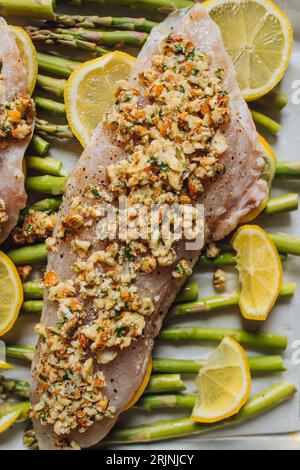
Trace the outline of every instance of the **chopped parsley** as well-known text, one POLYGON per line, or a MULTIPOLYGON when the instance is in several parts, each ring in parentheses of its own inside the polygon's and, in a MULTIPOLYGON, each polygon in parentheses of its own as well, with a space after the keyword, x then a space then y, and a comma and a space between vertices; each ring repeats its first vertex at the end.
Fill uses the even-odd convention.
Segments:
POLYGON ((176 266, 175 271, 182 276, 184 276, 188 273, 187 272, 184 267, 183 267, 181 263, 180 263, 176 266))
POLYGON ((184 54, 186 51, 185 47, 184 47, 181 45, 179 45, 176 49, 176 54, 184 54))
POLYGON ((154 164, 158 164, 159 160, 158 162, 158 158, 153 155, 151 155, 149 159, 149 163, 154 164))
POLYGON ((39 377, 39 379, 43 381, 44 382, 48 382, 47 378, 42 374, 40 372, 39 377))
POLYGON ((162 171, 166 172, 166 170, 167 172, 169 168, 168 164, 167 164, 164 162, 159 162, 159 166, 161 167, 162 171))
POLYGON ((195 48, 189 53, 188 57, 191 61, 192 60, 195 58, 195 48))
POLYGON ((100 194, 97 188, 93 188, 92 187, 91 192, 96 199, 99 199, 100 198, 100 194))
POLYGON ((156 157, 153 155, 151 155, 149 159, 149 163, 158 165, 162 170, 163 172, 168 171, 169 167, 165 162, 161 161, 156 157))
POLYGON ((65 380, 71 380, 71 376, 73 376, 73 374, 74 374, 72 370, 68 370, 64 373, 63 378, 65 380))
POLYGON ((222 73, 221 69, 217 69, 215 72, 216 79, 217 77, 220 81, 222 78, 222 73))
POLYGON ((122 337, 124 332, 125 332, 126 328, 123 326, 119 327, 118 326, 115 330, 115 334, 117 338, 118 338, 122 337))
POLYGON ((132 100, 132 95, 131 94, 127 94, 125 97, 124 102, 128 102, 132 100))
POLYGON ((130 247, 129 247, 125 249, 123 253, 123 257, 128 259, 129 258, 133 257, 132 256, 132 253, 130 247))
POLYGON ((39 416, 40 420, 43 422, 44 422, 48 419, 47 418, 45 413, 41 413, 39 416))

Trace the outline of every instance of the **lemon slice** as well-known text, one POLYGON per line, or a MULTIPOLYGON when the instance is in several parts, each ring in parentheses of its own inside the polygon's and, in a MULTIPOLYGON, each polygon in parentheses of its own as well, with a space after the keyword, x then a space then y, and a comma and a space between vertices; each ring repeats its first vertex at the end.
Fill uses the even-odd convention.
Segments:
POLYGON ((0 280, 1 278, 0 287, 0 337, 6 333, 11 329, 17 318, 23 301, 23 290, 21 281, 17 270, 15 266, 9 258, 4 253, 0 251, 0 280))
POLYGON ((142 382, 137 392, 127 406, 126 409, 127 410, 133 407, 138 400, 140 399, 148 385, 151 376, 152 370, 152 360, 151 358, 148 364, 147 369, 142 382))
POLYGON ((273 181, 275 175, 277 160, 276 156, 273 150, 269 144, 263 136, 259 135, 259 141, 261 145, 263 150, 263 154, 264 162, 265 162, 264 169, 262 173, 262 177, 267 183, 269 187, 270 187, 273 181))
POLYGON ((225 337, 220 344, 209 357, 204 366, 200 371, 196 380, 197 390, 196 399, 192 414, 192 419, 198 422, 210 423, 219 421, 229 417, 237 413, 247 400, 250 393, 251 385, 251 378, 248 360, 245 352, 241 346, 235 340, 230 337, 225 337))
MULTIPOLYGON (((259 136, 259 140, 263 150, 264 168, 261 177, 263 179, 267 182, 269 189, 270 189, 272 183, 275 175, 277 160, 276 156, 268 142, 261 136, 259 136)), ((269 197, 267 196, 265 200, 257 207, 253 209, 240 220, 240 223, 246 223, 251 221, 257 218, 260 213, 264 210, 267 205, 269 197)))
POLYGON ((28 75, 29 89, 30 95, 34 91, 38 70, 38 66, 37 55, 36 50, 28 34, 24 30, 24 29, 19 27, 11 26, 12 29, 15 35, 16 40, 20 53, 22 59, 26 68, 28 75))
POLYGON ((20 414, 20 411, 14 411, 0 418, 0 433, 2 433, 4 432, 16 422, 20 414))
POLYGON ((277 250, 274 244, 267 234, 261 227, 254 225, 244 225, 237 230, 232 239, 232 244, 237 253, 236 260, 241 286, 241 291, 239 299, 239 304, 242 314, 246 319, 261 320, 265 320, 273 306, 278 296, 282 286, 282 264, 277 250))
POLYGON ((14 368, 14 366, 8 363, 1 361, 0 362, 0 371, 1 369, 4 370, 8 370, 14 368))
POLYGON ((65 102, 68 121, 73 133, 84 148, 91 137, 95 129, 105 113, 110 110, 114 102, 114 94, 116 89, 116 85, 119 80, 128 79, 135 61, 135 58, 123 52, 116 51, 104 55, 99 58, 86 62, 76 69, 70 76, 65 89, 65 102))
POLYGON ((208 0, 202 5, 207 8, 212 18, 220 27, 226 49, 230 56, 236 69, 238 82, 246 100, 251 101, 257 99, 270 91, 282 78, 288 66, 293 46, 293 31, 288 17, 270 0, 208 0))

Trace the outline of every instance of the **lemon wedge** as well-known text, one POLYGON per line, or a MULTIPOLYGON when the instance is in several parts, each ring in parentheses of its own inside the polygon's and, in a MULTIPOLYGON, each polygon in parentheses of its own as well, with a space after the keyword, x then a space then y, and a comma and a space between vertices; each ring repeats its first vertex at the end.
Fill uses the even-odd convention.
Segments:
MULTIPOLYGON (((269 189, 270 189, 272 183, 275 175, 277 160, 276 156, 271 147, 264 137, 259 136, 259 140, 263 151, 264 167, 261 177, 263 179, 267 182, 269 189)), ((246 223, 251 221, 257 218, 260 213, 266 208, 268 201, 269 197, 267 196, 265 200, 257 207, 253 209, 240 220, 240 223, 246 223)))
POLYGON ((259 141, 262 147, 263 151, 263 155, 265 166, 264 164, 264 169, 262 174, 262 178, 267 182, 269 187, 270 187, 273 181, 275 175, 277 160, 276 156, 273 150, 270 145, 267 141, 263 136, 259 135, 259 141))
POLYGON ((140 399, 148 385, 151 376, 152 370, 152 360, 151 358, 148 364, 147 369, 142 382, 138 390, 132 399, 127 406, 126 409, 127 410, 133 407, 138 400, 140 399))
POLYGON ((246 100, 250 101, 255 100, 269 92, 282 78, 288 66, 293 46, 293 32, 291 24, 288 18, 275 3, 270 0, 207 0, 203 4, 208 10, 212 18, 220 28, 226 49, 230 56, 236 69, 238 82, 246 100))
POLYGON ((17 421, 20 414, 20 411, 14 411, 10 413, 1 417, 0 420, 0 433, 2 433, 6 431, 10 427, 17 421))
POLYGON ((23 290, 21 281, 17 270, 15 266, 9 258, 4 253, 0 251, 0 280, 1 278, 0 287, 0 337, 10 330, 14 324, 18 316, 23 300, 23 290))
POLYGON ((25 29, 15 26, 11 26, 15 36, 17 45, 19 49, 21 57, 23 61, 26 68, 28 74, 29 90, 31 95, 35 87, 37 76, 38 70, 38 66, 37 55, 36 50, 28 34, 23 30, 25 29))
POLYGON ((195 404, 192 413, 192 419, 197 422, 210 423, 216 422, 229 417, 237 413, 249 397, 251 386, 251 378, 248 360, 245 352, 238 342, 230 337, 225 337, 220 344, 209 357, 204 366, 200 371, 196 380, 197 390, 195 404))
POLYGON ((243 315, 246 319, 257 320, 265 320, 277 299, 282 286, 282 264, 277 250, 274 244, 267 234, 261 227, 254 225, 243 225, 237 230, 232 239, 232 244, 237 253, 236 260, 241 286, 241 291, 239 299, 239 306, 243 315))
POLYGON ((85 147, 103 116, 112 106, 114 102, 114 96, 117 82, 124 79, 128 79, 135 61, 135 58, 123 52, 114 51, 96 59, 86 62, 76 69, 71 75, 68 80, 65 91, 65 102, 68 121, 73 133, 84 147, 85 147))

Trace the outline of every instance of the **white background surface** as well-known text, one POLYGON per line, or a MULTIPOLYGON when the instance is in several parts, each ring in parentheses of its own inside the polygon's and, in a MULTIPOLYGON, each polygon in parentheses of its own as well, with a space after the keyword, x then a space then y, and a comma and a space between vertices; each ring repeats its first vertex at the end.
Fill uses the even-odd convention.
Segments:
MULTIPOLYGON (((294 398, 262 416, 235 428, 191 438, 167 441, 144 445, 129 446, 130 448, 167 449, 278 449, 300 449, 300 435, 289 433, 300 429, 299 393, 294 398)), ((290 17, 294 25, 295 37, 295 44, 291 64, 280 87, 289 96, 289 104, 277 118, 281 120, 283 128, 277 139, 268 137, 279 159, 297 161, 299 158, 300 136, 300 104, 292 104, 292 83, 300 78, 300 0, 277 0, 276 2, 290 17)), ((289 346, 283 357, 289 369, 284 373, 277 373, 253 378, 252 393, 256 393, 275 383, 282 381, 290 381, 300 387, 300 365, 291 365, 292 343, 295 339, 300 339, 300 288, 292 300, 279 301, 261 330, 289 335, 289 346)), ((209 314, 177 320, 176 324, 202 327, 242 327, 243 323, 237 310, 230 309, 219 313, 209 314)), ((191 358, 205 358, 214 346, 188 343, 178 343, 173 346, 157 343, 155 354, 164 357, 191 358)), ((280 231, 300 236, 300 211, 294 213, 260 219, 262 226, 274 231, 280 231)), ((26 316, 19 319, 12 332, 4 338, 9 343, 34 344, 35 339, 31 331, 38 318, 32 316, 26 316)), ((187 411, 177 410, 166 410, 166 412, 153 413, 129 412, 121 419, 128 425, 149 422, 187 415, 187 411)), ((80 154, 79 145, 65 141, 63 145, 54 143, 51 147, 51 154, 64 160, 66 166, 71 169, 80 154)), ((19 424, 0 436, 0 449, 21 449, 24 425, 19 424)), ((198 272, 193 275, 200 287, 200 298, 213 293, 212 284, 212 272, 198 272)), ((300 258, 290 257, 284 268, 284 281, 295 281, 299 279, 300 258)), ((286 182, 275 182, 272 191, 272 196, 287 192, 299 192, 300 181, 288 181, 286 182)), ((29 377, 29 365, 18 363, 16 369, 6 374, 18 378, 29 377)), ((100 5, 98 9, 86 7, 84 14, 94 13, 106 15, 108 10, 100 5)), ((229 280, 228 289, 235 288, 237 284, 236 273, 229 269, 229 280)), ((193 390, 193 381, 191 376, 187 381, 189 390, 193 390)), ((115 9, 121 17, 125 9, 115 9)), ((168 318, 167 323, 176 323, 168 318)))

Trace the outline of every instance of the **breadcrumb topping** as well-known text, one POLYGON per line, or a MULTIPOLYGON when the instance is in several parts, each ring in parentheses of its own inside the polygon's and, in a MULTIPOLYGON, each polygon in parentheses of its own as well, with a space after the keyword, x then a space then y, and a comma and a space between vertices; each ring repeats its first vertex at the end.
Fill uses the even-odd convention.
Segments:
POLYGON ((42 240, 52 235, 53 230, 55 226, 57 217, 56 213, 51 213, 44 211, 37 211, 30 209, 28 214, 25 217, 23 223, 21 227, 15 227, 12 233, 13 240, 17 244, 28 244, 33 243, 38 240, 42 240))
MULTIPOLYGON (((0 225, 4 223, 8 220, 8 216, 6 210, 6 205, 4 200, 2 199, 0 199, 0 225)), ((1 231, 1 226, 0 229, 1 231)))
POLYGON ((227 274, 221 269, 217 269, 214 273, 213 278, 214 286, 217 291, 221 291, 225 289, 227 281, 227 274))
POLYGON ((18 96, 10 102, 5 102, 0 108, 0 144, 2 148, 7 144, 6 140, 9 139, 22 140, 32 133, 31 127, 34 117, 34 102, 29 96, 25 95, 23 96, 18 96))
MULTIPOLYGON (((56 240, 68 240, 77 257, 72 267, 74 278, 62 281, 54 271, 46 273, 44 281, 48 291, 48 300, 56 306, 56 326, 37 325, 36 330, 41 336, 39 358, 35 373, 41 400, 32 408, 31 415, 39 418, 42 424, 53 424, 57 435, 68 434, 73 428, 83 432, 95 422, 114 414, 115 410, 104 394, 105 377, 99 368, 115 359, 119 351, 129 346, 134 340, 142 335, 149 316, 155 311, 155 299, 150 296, 143 296, 136 286, 137 274, 150 275, 159 269, 169 268, 174 278, 185 278, 193 272, 189 261, 179 258, 176 252, 177 242, 174 236, 166 240, 146 225, 146 230, 151 236, 145 239, 136 239, 137 225, 145 226, 145 220, 137 221, 138 214, 134 205, 140 204, 148 208, 156 203, 159 222, 165 217, 164 208, 179 204, 190 205, 205 189, 205 181, 216 177, 225 171, 221 156, 228 148, 220 127, 229 120, 229 99, 223 84, 223 70, 213 68, 209 56, 198 50, 186 37, 170 34, 162 43, 160 54, 154 57, 148 69, 140 73, 138 79, 139 88, 132 88, 125 81, 119 84, 114 108, 105 117, 103 125, 112 131, 118 145, 127 151, 130 157, 107 166, 109 191, 87 185, 80 195, 73 195, 68 213, 60 222, 56 235, 47 239, 48 250, 56 251, 56 240), (97 222, 98 233, 113 231, 113 222, 104 220, 103 203, 110 203, 122 195, 127 196, 129 228, 125 235, 120 229, 116 240, 101 244, 101 249, 86 238, 87 229, 97 222)), ((195 208, 191 205, 191 221, 195 216, 195 208)), ((176 226, 176 215, 172 215, 171 223, 176 226)))

